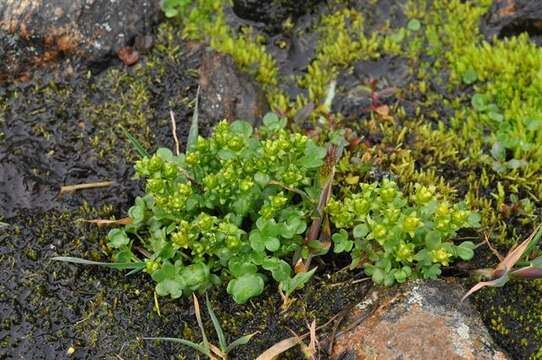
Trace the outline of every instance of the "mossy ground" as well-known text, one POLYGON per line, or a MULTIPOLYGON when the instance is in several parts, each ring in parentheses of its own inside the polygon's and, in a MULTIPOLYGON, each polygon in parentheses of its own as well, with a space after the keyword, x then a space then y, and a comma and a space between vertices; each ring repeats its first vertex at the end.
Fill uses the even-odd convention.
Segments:
MULTIPOLYGON (((122 217, 140 190, 138 183, 130 179, 133 156, 118 127, 119 123, 130 130, 150 149, 172 145, 169 110, 176 111, 180 138, 186 137, 197 81, 198 51, 180 39, 177 22, 161 26, 154 50, 135 68, 113 67, 100 74, 82 74, 72 81, 36 80, 30 84, 0 89, 0 169, 11 176, 0 191, 11 194, 1 207, 9 227, 0 227, 0 257, 9 270, 0 274, 0 303, 3 320, 0 332, 0 354, 27 357, 62 358, 73 345, 76 357, 191 358, 194 354, 181 347, 140 341, 136 337, 147 335, 198 337, 190 300, 160 300, 161 317, 155 312, 151 280, 142 274, 127 278, 118 272, 48 262, 53 255, 67 255, 106 260, 109 253, 103 242, 106 230, 75 221, 81 218, 122 217), (59 184, 114 179, 115 187, 57 197, 59 184)), ((538 108, 531 95, 538 89, 528 81, 530 68, 517 69, 512 97, 493 97, 493 90, 505 87, 511 72, 494 61, 471 64, 484 46, 478 30, 482 15, 488 10, 489 1, 408 1, 332 2, 322 8, 323 18, 303 19, 296 27, 285 23, 283 32, 270 38, 262 33, 256 43, 250 31, 229 45, 218 36, 235 37, 235 32, 222 33, 227 21, 217 21, 209 31, 211 45, 235 58, 241 66, 261 82, 275 111, 293 115, 311 101, 316 105, 315 117, 329 110, 321 106, 330 79, 339 78, 334 107, 337 124, 355 129, 364 140, 348 152, 338 168, 336 191, 385 176, 394 177, 407 192, 414 182, 435 186, 442 195, 454 200, 465 199, 482 214, 484 228, 478 233, 462 234, 480 241, 484 232, 501 253, 528 235, 542 215, 542 177, 539 151, 522 144, 506 144, 505 159, 494 159, 490 153, 497 133, 517 134, 522 113, 537 115, 538 108), (494 102, 511 127, 496 125, 488 114, 474 110, 470 98, 477 92, 494 102), (387 117, 372 110, 366 87, 371 79, 378 79, 377 91, 394 88, 392 94, 378 99, 390 109, 387 117), (495 164, 512 159, 526 160, 526 165, 499 171, 495 164), (287 62, 308 63, 298 56, 314 52, 311 66, 285 67, 287 62), (471 66, 478 73, 476 82, 462 81, 471 66), (408 23, 417 18, 421 28, 408 23), (518 102, 528 108, 518 110, 518 102)), ((222 290, 211 294, 212 303, 230 338, 255 331, 263 332, 237 353, 238 358, 252 358, 270 345, 290 335, 289 328, 301 334, 314 317, 320 325, 347 304, 361 299, 366 290, 364 283, 351 285, 356 273, 335 273, 343 264, 327 264, 305 290, 299 291, 290 311, 280 314, 280 299, 270 286, 259 299, 241 307, 231 302, 222 290)), ((514 281, 503 288, 484 290, 472 297, 497 342, 516 359, 542 359, 542 283, 514 281)), ((509 56, 511 64, 516 60, 510 51, 519 46, 500 41, 487 50, 488 58, 509 56)), ((470 268, 492 266, 498 261, 486 247, 480 247, 470 268)), ((519 40, 523 54, 536 64, 542 50, 529 45, 526 37, 519 40)), ((537 144, 540 129, 531 125, 524 142, 537 144)), ((459 266, 449 272, 464 275, 459 266)))

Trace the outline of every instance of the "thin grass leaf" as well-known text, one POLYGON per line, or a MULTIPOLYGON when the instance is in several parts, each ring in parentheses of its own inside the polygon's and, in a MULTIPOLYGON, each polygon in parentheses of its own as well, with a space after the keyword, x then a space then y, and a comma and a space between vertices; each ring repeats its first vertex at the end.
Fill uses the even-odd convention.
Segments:
POLYGON ((199 133, 199 96, 200 88, 198 87, 196 95, 194 112, 193 114, 191 126, 190 128, 186 147, 188 153, 195 147, 199 133))
POLYGON ((539 257, 531 261, 531 266, 538 268, 541 268, 542 270, 542 256, 539 257))
POLYGON ((202 334, 203 340, 203 346, 207 349, 209 349, 209 344, 205 331, 201 317, 201 312, 199 302, 195 294, 193 294, 193 298, 195 313, 198 325, 200 328, 202 334))
POLYGON ((502 270, 506 268, 511 270, 517 262, 536 244, 542 235, 542 224, 540 224, 531 234, 529 237, 518 246, 509 252, 503 260, 497 265, 496 270, 502 270))
POLYGON ((220 325, 220 323, 213 310, 210 304, 210 302, 207 293, 206 295, 206 306, 214 327, 218 337, 220 347, 223 352, 228 353, 227 349, 227 345, 223 331, 220 325))
POLYGON ((139 268, 137 268, 132 270, 125 275, 127 277, 135 274, 143 270, 145 268, 143 267, 139 268))
POLYGON ((99 226, 106 225, 128 225, 132 223, 132 219, 130 217, 127 217, 116 220, 100 219, 98 219, 85 220, 85 219, 79 220, 83 222, 95 224, 99 226))
POLYGON ((542 268, 533 266, 527 266, 529 267, 524 267, 513 271, 510 275, 514 278, 518 279, 527 280, 542 279, 542 268))
POLYGON ((98 188, 109 187, 115 184, 111 181, 103 181, 101 182, 86 183, 82 184, 68 185, 61 186, 60 191, 60 195, 77 191, 78 190, 85 190, 98 188))
POLYGON ((332 104, 334 98, 336 93, 336 88, 337 82, 336 80, 332 80, 329 85, 328 88, 325 101, 324 102, 324 107, 326 111, 330 111, 332 104))
POLYGON ((142 262, 120 263, 109 263, 92 261, 80 258, 59 256, 60 257, 53 257, 52 260, 73 263, 77 264, 86 265, 101 266, 121 270, 130 269, 137 270, 142 270, 146 265, 142 262))
POLYGON ((199 344, 197 344, 191 341, 179 338, 159 337, 144 337, 141 339, 145 340, 164 341, 165 341, 177 343, 187 346, 194 349, 211 358, 212 358, 212 356, 209 349, 207 349, 203 346, 199 344))
POLYGON ((125 135, 128 140, 132 145, 134 149, 138 154, 141 158, 148 157, 149 159, 150 155, 138 140, 127 130, 122 126, 120 126, 125 135))
POLYGON ((480 282, 474 286, 462 297, 461 302, 462 302, 471 295, 475 292, 485 287, 501 287, 505 285, 510 279, 509 270, 505 268, 503 275, 496 279, 489 281, 484 282, 480 282))
POLYGON ((226 347, 226 354, 228 353, 239 346, 245 345, 246 344, 250 341, 252 337, 256 335, 259 332, 254 332, 254 333, 247 335, 241 337, 237 339, 231 343, 226 347))
POLYGON ((6 228, 10 226, 9 224, 2 222, 0 222, 0 228, 2 228, 6 227, 6 228))
POLYGON ((257 360, 273 360, 279 355, 283 353, 293 347, 299 344, 303 340, 299 337, 295 336, 296 337, 291 337, 283 340, 277 343, 265 351, 265 352, 258 356, 257 360))
POLYGON ((529 255, 532 250, 534 250, 535 247, 540 240, 542 236, 542 224, 539 224, 537 228, 532 232, 535 233, 525 251, 525 255, 529 255))

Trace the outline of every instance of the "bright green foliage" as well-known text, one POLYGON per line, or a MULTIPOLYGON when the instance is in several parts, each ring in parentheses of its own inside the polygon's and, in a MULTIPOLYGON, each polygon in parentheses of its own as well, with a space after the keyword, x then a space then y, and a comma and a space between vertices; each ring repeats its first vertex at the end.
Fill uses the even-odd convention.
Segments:
POLYGON ((135 261, 134 246, 141 246, 150 254, 145 269, 157 283, 156 294, 175 298, 204 290, 225 280, 229 281, 227 289, 237 303, 243 303, 262 292, 266 281, 271 277, 278 282, 281 290, 288 294, 308 281, 312 272, 295 275, 286 259, 291 260, 293 253, 308 254, 302 239, 315 206, 311 198, 318 198, 318 171, 327 152, 304 135, 291 133, 284 129, 287 120, 270 113, 263 120, 264 124, 255 135, 250 124, 239 121, 230 124, 222 122, 215 127, 213 135, 207 139, 199 137, 193 149, 185 155, 175 156, 167 149, 159 149, 153 156, 144 158, 136 163, 136 173, 146 179, 146 196, 137 198, 134 206, 128 210, 133 223, 122 229, 112 229, 109 234, 109 245, 116 250, 114 257, 119 262, 135 261))
POLYGON ((360 192, 349 195, 342 201, 332 200, 327 209, 335 226, 340 231, 333 235, 334 252, 350 252, 352 256, 352 266, 363 265, 366 273, 371 276, 375 283, 390 285, 396 282, 403 282, 408 279, 425 278, 436 278, 441 273, 440 266, 447 266, 455 258, 466 260, 472 259, 474 244, 466 241, 457 246, 449 240, 456 236, 457 230, 461 228, 478 227, 480 218, 478 214, 465 209, 464 203, 452 205, 445 201, 438 201, 432 188, 417 185, 415 194, 408 200, 393 181, 385 180, 381 183, 362 184, 360 192))
POLYGON ((298 97, 296 107, 301 108, 308 101, 318 104, 322 103, 325 97, 328 86, 338 75, 340 69, 348 67, 351 63, 361 60, 374 59, 379 57, 378 49, 381 44, 381 39, 377 34, 367 37, 364 32, 364 17, 359 11, 344 8, 332 14, 322 17, 317 51, 317 55, 308 67, 307 74, 298 80, 299 85, 307 89, 308 98, 298 97))
POLYGON ((540 96, 542 92, 542 50, 529 40, 525 34, 508 40, 498 41, 493 45, 486 43, 470 46, 463 49, 463 56, 457 57, 453 65, 456 74, 464 79, 473 80, 479 80, 475 84, 478 102, 473 102, 473 110, 466 113, 469 122, 485 124, 495 131, 490 140, 492 144, 498 144, 504 148, 511 150, 514 159, 522 159, 533 160, 540 165, 542 161, 542 103, 540 96))
POLYGON ((167 17, 173 17, 178 15, 186 11, 188 7, 192 2, 192 0, 161 0, 160 3, 161 8, 167 17))

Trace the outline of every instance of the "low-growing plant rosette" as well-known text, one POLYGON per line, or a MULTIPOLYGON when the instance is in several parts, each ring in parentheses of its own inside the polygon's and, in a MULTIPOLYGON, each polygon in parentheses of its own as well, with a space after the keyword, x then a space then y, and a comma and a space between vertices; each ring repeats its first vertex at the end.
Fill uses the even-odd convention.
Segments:
POLYGON ((441 275, 441 266, 447 266, 456 259, 469 260, 473 257, 475 245, 468 240, 457 245, 452 241, 457 235, 457 231, 462 228, 474 228, 479 227, 480 216, 476 213, 468 210, 463 202, 452 205, 445 201, 439 201, 433 188, 415 184, 415 194, 408 198, 398 188, 395 182, 384 179, 381 183, 361 184, 359 192, 347 195, 344 200, 330 200, 327 210, 337 231, 332 237, 335 253, 348 252, 352 255, 352 267, 362 266, 375 283, 388 286, 395 283, 418 278, 433 279, 441 275))
POLYGON ((248 122, 218 123, 209 139, 199 137, 194 145, 186 154, 174 155, 170 150, 162 148, 138 161, 135 166, 137 175, 146 179, 145 196, 137 198, 134 206, 129 209, 131 224, 109 231, 108 245, 114 249, 113 259, 120 263, 141 262, 137 254, 146 254, 144 270, 156 281, 156 294, 174 298, 204 291, 212 286, 227 282, 227 290, 236 302, 241 304, 262 293, 265 283, 271 278, 278 282, 280 291, 288 295, 308 281, 315 270, 294 274, 288 258, 308 256, 311 250, 305 244, 303 235, 314 211, 319 194, 319 168, 323 164, 326 151, 306 136, 285 130, 286 120, 269 113, 256 133, 248 122))

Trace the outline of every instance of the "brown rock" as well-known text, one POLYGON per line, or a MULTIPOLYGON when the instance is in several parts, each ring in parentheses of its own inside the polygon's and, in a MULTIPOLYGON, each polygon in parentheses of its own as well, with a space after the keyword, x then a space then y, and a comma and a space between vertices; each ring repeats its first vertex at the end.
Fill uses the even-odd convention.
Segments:
POLYGON ((354 312, 349 316, 348 322, 352 324, 359 323, 350 330, 340 333, 336 340, 332 354, 335 358, 366 359, 438 360, 465 359, 479 360, 492 359, 508 359, 507 355, 496 347, 474 308, 467 302, 461 303, 460 300, 465 291, 458 283, 441 281, 418 281, 405 284, 392 289, 378 289, 369 295, 366 301, 357 305, 354 312))
POLYGON ((118 52, 118 56, 121 61, 125 64, 129 66, 130 66, 136 63, 139 59, 139 52, 135 50, 131 47, 123 47, 125 48, 121 48, 118 52))
POLYGON ((222 55, 215 52, 207 52, 203 57, 199 72, 200 76, 199 81, 201 98, 199 103, 200 115, 200 119, 209 124, 213 124, 224 119, 231 120, 245 120, 255 124, 270 110, 265 95, 257 83, 248 75, 239 71, 231 57, 222 55))
POLYGON ((482 24, 482 30, 488 40, 490 40, 495 36, 501 38, 518 35, 522 33, 528 33, 532 40, 539 45, 542 45, 542 2, 539 0, 495 0, 491 8, 484 18, 482 24))
POLYGON ((0 82, 4 73, 15 79, 21 72, 30 72, 45 65, 49 65, 48 69, 54 67, 60 59, 77 67, 100 63, 115 55, 121 49, 132 44, 135 37, 150 33, 153 25, 158 23, 161 14, 158 1, 152 0, 4 0, 0 2, 0 82))

